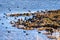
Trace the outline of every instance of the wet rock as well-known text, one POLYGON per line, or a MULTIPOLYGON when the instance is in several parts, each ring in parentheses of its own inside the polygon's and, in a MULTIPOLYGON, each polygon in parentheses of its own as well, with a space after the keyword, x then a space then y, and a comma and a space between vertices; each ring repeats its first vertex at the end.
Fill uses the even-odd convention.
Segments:
POLYGON ((44 32, 43 34, 48 35, 52 34, 49 32, 44 32))
POLYGON ((10 21, 10 24, 14 24, 14 21, 10 21))
POLYGON ((56 39, 56 37, 54 36, 46 36, 51 39, 56 39))

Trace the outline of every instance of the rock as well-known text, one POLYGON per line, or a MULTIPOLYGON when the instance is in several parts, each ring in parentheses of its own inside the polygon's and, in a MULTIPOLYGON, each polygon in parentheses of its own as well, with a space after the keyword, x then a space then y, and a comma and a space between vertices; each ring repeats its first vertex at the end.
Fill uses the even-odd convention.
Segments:
POLYGON ((4 23, 1 24, 4 25, 4 23))
POLYGON ((37 32, 40 33, 42 32, 37 32))
POLYGON ((26 31, 22 31, 25 33, 26 33, 26 31))
POLYGON ((51 34, 50 32, 46 32, 42 34, 48 35, 51 34))
POLYGON ((22 25, 18 25, 17 28, 21 28, 20 29, 25 27, 22 25))
POLYGON ((6 29, 8 28, 7 26, 6 29))
POLYGON ((60 37, 58 37, 57 40, 60 40, 60 37))
POLYGON ((5 16, 2 17, 5 18, 5 16))
POLYGON ((56 37, 54 36, 46 36, 51 39, 56 39, 56 37))
POLYGON ((25 34, 28 35, 28 33, 25 34))
POLYGON ((16 7, 19 8, 19 6, 16 7))
POLYGON ((15 19, 17 19, 16 16, 15 19))
POLYGON ((6 31, 9 33, 11 33, 11 31, 6 31))
POLYGON ((24 30, 33 30, 35 28, 30 27, 32 28, 28 27, 24 27, 24 30))
POLYGON ((9 11, 12 11, 10 10, 12 9, 8 8, 9 11))

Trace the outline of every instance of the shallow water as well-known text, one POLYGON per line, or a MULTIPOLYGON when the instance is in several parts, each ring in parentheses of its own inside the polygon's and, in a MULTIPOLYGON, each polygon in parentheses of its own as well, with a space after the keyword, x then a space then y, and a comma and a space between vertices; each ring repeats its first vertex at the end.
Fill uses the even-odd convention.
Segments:
MULTIPOLYGON (((33 12, 39 10, 46 10, 47 8, 47 10, 60 9, 60 0, 0 0, 0 20, 1 18, 0 23, 0 40, 49 40, 49 38, 47 38, 47 36, 42 33, 45 31, 43 31, 40 33, 39 34, 37 30, 28 30, 18 29, 14 27, 13 28, 9 22, 12 20, 13 20, 17 21, 13 18, 15 17, 6 17, 9 19, 5 19, 7 18, 2 16, 5 16, 4 13, 8 14, 6 13, 8 13, 21 12, 19 13, 24 12, 28 12, 28 10, 31 10, 33 12), (26 31, 26 33, 25 33, 22 31, 26 31), (10 31, 10 33, 7 32, 10 31), (28 35, 26 35, 27 32, 28 35), (5 24, 2 24, 3 23, 5 24)), ((20 17, 18 18, 23 18, 24 20, 24 17, 20 17)), ((28 16, 28 18, 29 18, 29 17, 28 16)), ((55 34, 54 33, 54 35, 55 35, 55 34)))
POLYGON ((28 12, 28 10, 31 10, 33 13, 33 11, 42 10, 47 10, 60 9, 60 0, 17 0, 19 1, 15 0, 0 0, 0 12, 9 12, 7 13, 12 12, 28 12), (11 10, 11 11, 10 12, 10 10, 11 10))
MULTIPOLYGON (((17 21, 18 18, 22 18, 22 17, 17 17, 17 19, 14 19, 15 17, 7 17, 7 19, 6 19, 6 16, 5 17, 3 17, 4 15, 2 14, 0 15, 0 18, 1 20, 0 20, 0 40, 51 40, 49 38, 47 38, 47 35, 43 34, 43 33, 45 33, 46 31, 43 30, 43 31, 40 31, 41 33, 38 33, 38 30, 35 29, 35 30, 23 30, 23 29, 17 29, 16 27, 12 27, 12 25, 10 24, 10 21, 14 20, 17 21), (25 32, 24 32, 25 31, 25 32)), ((59 33, 57 32, 56 33, 53 33, 53 36, 55 36, 56 35, 58 37, 59 36, 59 33)), ((23 17, 23 18, 25 18, 23 17)), ((55 40, 55 39, 54 39, 55 40)))

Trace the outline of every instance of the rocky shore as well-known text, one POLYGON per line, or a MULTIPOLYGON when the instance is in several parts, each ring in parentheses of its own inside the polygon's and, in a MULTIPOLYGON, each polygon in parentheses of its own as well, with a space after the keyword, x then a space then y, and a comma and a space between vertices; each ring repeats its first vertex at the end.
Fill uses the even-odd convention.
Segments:
POLYGON ((10 14, 6 14, 6 16, 11 17, 17 17, 15 19, 18 17, 23 16, 25 17, 24 21, 21 17, 21 19, 17 19, 17 21, 12 20, 14 21, 10 21, 10 24, 13 26, 11 27, 15 27, 19 29, 28 30, 32 30, 36 29, 36 30, 40 31, 44 30, 48 32, 44 33, 45 35, 49 35, 50 33, 50 36, 46 36, 51 39, 55 39, 60 40, 60 39, 55 36, 52 36, 52 33, 56 32, 60 32, 60 10, 51 10, 49 11, 43 11, 39 12, 39 11, 33 13, 29 12, 30 13, 25 13, 21 14, 21 13, 10 14), (30 17, 28 16, 32 16, 32 18, 27 19, 25 16, 30 17))
POLYGON ((29 19, 25 18, 25 20, 22 19, 18 19, 18 21, 17 22, 12 22, 12 21, 10 23, 15 25, 15 27, 20 27, 19 25, 23 25, 24 27, 23 28, 25 28, 26 27, 27 28, 28 27, 28 28, 32 28, 33 29, 33 28, 41 28, 41 27, 51 27, 51 28, 57 29, 57 28, 60 28, 60 10, 50 10, 50 11, 42 11, 42 12, 39 12, 39 11, 33 13, 24 13, 24 14, 19 14, 17 13, 17 14, 7 14, 7 16, 11 16, 13 17, 16 16, 17 17, 17 16, 28 16, 29 17, 29 16, 33 16, 32 18, 29 18, 29 19), (27 20, 26 19, 27 19, 27 20))

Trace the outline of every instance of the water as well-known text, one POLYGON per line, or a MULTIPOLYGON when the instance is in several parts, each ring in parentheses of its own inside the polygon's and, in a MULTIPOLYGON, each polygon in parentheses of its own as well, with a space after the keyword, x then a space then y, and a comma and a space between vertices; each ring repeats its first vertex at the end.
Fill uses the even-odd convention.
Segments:
POLYGON ((60 0, 0 0, 0 12, 8 12, 6 13, 13 12, 28 12, 28 10, 31 10, 33 13, 33 11, 42 10, 55 10, 53 9, 57 10, 55 9, 60 9, 60 0), (10 8, 11 11, 9 11, 10 8))
MULTIPOLYGON (((3 17, 5 12, 7 15, 7 13, 11 13, 20 12, 20 13, 24 12, 28 12, 28 10, 31 10, 33 12, 39 10, 53 10, 60 9, 60 0, 0 0, 0 20, 1 18, 0 22, 0 40, 39 40, 37 39, 41 40, 39 39, 44 40, 50 40, 46 37, 47 36, 41 33, 42 34, 38 34, 37 30, 28 30, 18 29, 14 27, 13 28, 9 22, 12 20, 16 20, 15 19, 11 17, 7 17, 9 18, 7 19, 3 17), (29 35, 26 36, 26 33, 28 33, 29 35), (8 33, 8 31, 11 31, 11 33, 8 33), (22 32, 25 31, 27 32, 25 33, 22 32), (1 23, 5 23, 3 25, 1 23), (6 27, 7 27, 7 28, 6 29, 6 27)), ((24 18, 23 16, 22 18, 24 18)), ((20 18, 21 18, 21 17, 20 16, 20 18)), ((43 32, 43 31, 42 30, 42 32, 43 32)))

